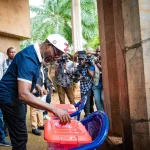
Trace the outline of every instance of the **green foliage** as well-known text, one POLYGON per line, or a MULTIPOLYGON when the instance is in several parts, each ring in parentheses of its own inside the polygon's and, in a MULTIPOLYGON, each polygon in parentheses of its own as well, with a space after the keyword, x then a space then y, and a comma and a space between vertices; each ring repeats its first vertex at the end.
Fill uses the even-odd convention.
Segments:
POLYGON ((100 40, 98 36, 95 36, 92 41, 91 39, 90 42, 85 45, 85 49, 89 48, 90 47, 94 49, 95 52, 96 48, 100 45, 100 40))
MULTIPOLYGON (((37 41, 40 42, 46 39, 46 38, 49 34, 56 33, 63 35, 68 41, 71 47, 72 43, 72 35, 71 14, 71 1, 69 0, 44 0, 44 4, 40 7, 30 6, 30 11, 36 13, 36 17, 31 18, 31 24, 32 38, 29 40, 23 41, 21 44, 21 48, 25 47, 31 43, 33 43, 37 41)), ((83 38, 86 43, 83 47, 88 46, 95 48, 96 44, 97 46, 98 41, 96 40, 98 36, 98 24, 97 17, 96 0, 81 0, 82 30, 83 38)))
POLYGON ((86 43, 90 43, 97 35, 98 37, 98 21, 96 5, 97 5, 96 0, 81 0, 82 19, 82 26, 83 38, 88 42, 86 43))

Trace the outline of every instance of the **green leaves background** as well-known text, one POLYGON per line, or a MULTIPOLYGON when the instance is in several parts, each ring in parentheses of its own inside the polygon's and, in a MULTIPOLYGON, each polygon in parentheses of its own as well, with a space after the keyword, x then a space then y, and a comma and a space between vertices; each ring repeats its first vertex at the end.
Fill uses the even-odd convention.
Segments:
MULTIPOLYGON (((72 34, 71 13, 71 0, 44 0, 44 1, 43 5, 39 7, 31 6, 30 7, 30 11, 36 13, 35 17, 31 18, 31 26, 32 38, 28 40, 21 42, 21 49, 32 43, 37 42, 35 41, 40 42, 46 39, 46 38, 49 34, 56 33, 63 35, 68 41, 70 46, 72 46, 72 34)), ((83 38, 85 42, 84 44, 84 48, 91 47, 95 49, 99 44, 98 20, 97 11, 97 7, 96 0, 81 0, 81 8, 82 28, 82 32, 83 38)))

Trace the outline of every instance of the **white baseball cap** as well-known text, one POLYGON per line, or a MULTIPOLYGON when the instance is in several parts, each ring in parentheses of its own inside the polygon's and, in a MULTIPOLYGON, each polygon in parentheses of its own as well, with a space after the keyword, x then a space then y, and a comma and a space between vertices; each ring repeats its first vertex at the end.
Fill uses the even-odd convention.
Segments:
POLYGON ((58 49, 64 53, 66 53, 66 52, 68 49, 68 43, 66 39, 62 36, 58 34, 52 34, 48 36, 47 39, 48 41, 58 49))

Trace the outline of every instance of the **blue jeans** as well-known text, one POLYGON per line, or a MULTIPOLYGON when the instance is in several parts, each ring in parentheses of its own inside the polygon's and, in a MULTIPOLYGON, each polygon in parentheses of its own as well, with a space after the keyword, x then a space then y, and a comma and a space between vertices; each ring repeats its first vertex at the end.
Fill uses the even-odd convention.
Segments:
POLYGON ((101 98, 101 93, 102 87, 96 86, 93 85, 92 88, 95 100, 95 102, 97 110, 104 111, 103 102, 103 100, 101 98))
POLYGON ((1 109, 0 110, 0 142, 4 139, 5 139, 4 126, 3 115, 1 109))

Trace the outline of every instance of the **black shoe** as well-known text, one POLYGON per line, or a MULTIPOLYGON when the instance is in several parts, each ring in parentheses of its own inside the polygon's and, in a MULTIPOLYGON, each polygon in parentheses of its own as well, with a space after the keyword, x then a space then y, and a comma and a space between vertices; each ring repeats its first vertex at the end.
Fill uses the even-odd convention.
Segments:
POLYGON ((11 143, 5 139, 4 138, 1 142, 0 140, 0 146, 11 146, 11 143))
POLYGON ((37 129, 32 129, 32 133, 36 135, 41 136, 43 134, 37 129))
POLYGON ((40 130, 44 130, 44 124, 43 126, 39 126, 38 129, 40 130))

